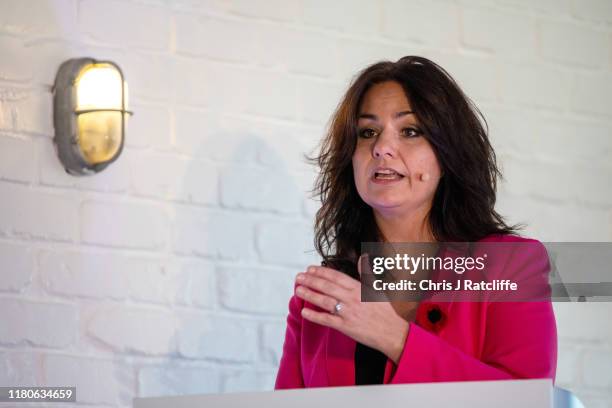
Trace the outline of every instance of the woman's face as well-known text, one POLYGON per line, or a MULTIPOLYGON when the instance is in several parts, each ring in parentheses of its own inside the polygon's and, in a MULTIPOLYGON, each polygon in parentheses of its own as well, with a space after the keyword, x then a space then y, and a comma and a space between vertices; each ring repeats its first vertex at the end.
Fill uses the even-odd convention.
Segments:
POLYGON ((429 211, 440 178, 441 170, 431 145, 422 134, 420 126, 401 85, 393 80, 372 86, 364 96, 358 115, 358 140, 352 159, 355 184, 360 197, 377 212, 383 214, 406 215, 412 213, 416 210, 429 211))

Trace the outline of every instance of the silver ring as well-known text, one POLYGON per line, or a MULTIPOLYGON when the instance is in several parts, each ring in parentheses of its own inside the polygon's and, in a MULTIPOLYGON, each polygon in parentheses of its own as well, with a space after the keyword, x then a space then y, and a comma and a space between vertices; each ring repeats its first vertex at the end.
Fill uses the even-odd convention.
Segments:
POLYGON ((338 301, 334 307, 334 311, 333 314, 337 314, 341 311, 343 307, 342 303, 338 301))

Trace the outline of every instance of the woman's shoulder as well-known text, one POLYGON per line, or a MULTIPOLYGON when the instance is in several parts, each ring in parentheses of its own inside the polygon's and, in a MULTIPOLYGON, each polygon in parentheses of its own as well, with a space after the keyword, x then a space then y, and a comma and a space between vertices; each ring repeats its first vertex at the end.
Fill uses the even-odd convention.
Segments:
POLYGON ((527 243, 542 244, 539 240, 514 234, 494 233, 495 234, 490 234, 479 240, 476 242, 497 242, 518 243, 527 243))
POLYGON ((548 252, 546 247, 543 243, 536 239, 513 234, 490 234, 477 242, 476 248, 482 251, 488 251, 493 254, 499 259, 511 258, 513 264, 535 260, 548 261, 548 252))
POLYGON ((514 292, 502 293, 492 293, 492 298, 501 299, 505 301, 549 300, 549 276, 551 269, 551 263, 546 246, 537 239, 511 234, 492 234, 479 241, 475 248, 478 253, 484 253, 486 257, 487 273, 488 279, 507 280, 516 284, 520 288, 514 292))

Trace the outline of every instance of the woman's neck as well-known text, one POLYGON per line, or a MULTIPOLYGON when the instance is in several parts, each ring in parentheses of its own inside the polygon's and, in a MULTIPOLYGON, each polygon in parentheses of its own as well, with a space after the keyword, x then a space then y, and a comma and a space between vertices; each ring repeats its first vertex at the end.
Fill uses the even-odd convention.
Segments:
POLYGON ((388 242, 435 242, 426 214, 421 211, 415 211, 408 215, 385 214, 374 210, 374 218, 384 240, 388 242))

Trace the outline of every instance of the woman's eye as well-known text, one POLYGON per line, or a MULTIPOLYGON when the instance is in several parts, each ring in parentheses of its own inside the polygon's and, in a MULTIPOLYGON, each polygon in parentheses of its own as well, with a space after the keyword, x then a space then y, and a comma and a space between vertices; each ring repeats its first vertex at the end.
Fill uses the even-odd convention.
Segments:
POLYGON ((361 129, 358 133, 360 138, 368 139, 374 136, 375 135, 375 131, 374 130, 369 128, 364 128, 366 129, 361 129))
POLYGON ((422 131, 420 129, 410 128, 404 128, 402 131, 405 136, 410 138, 415 137, 422 135, 422 131))

